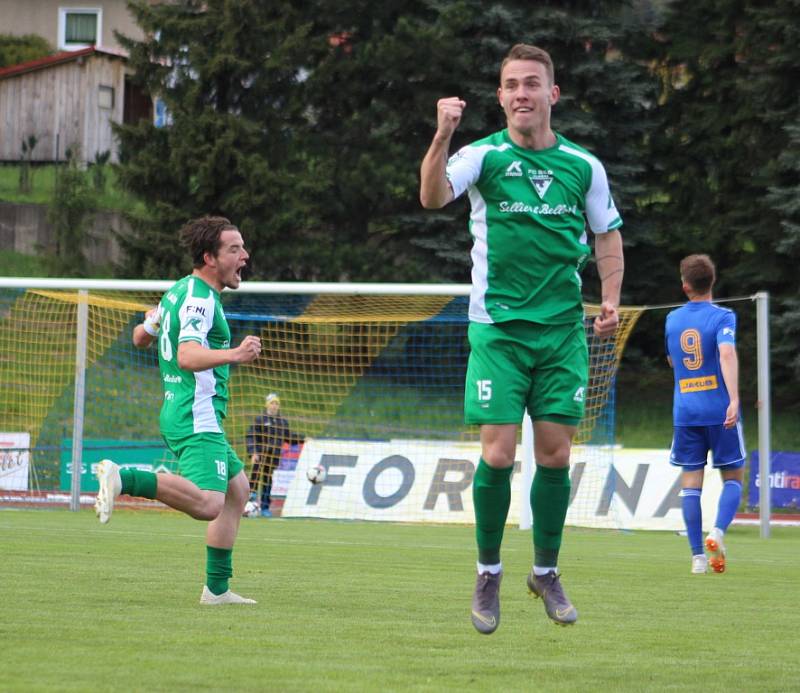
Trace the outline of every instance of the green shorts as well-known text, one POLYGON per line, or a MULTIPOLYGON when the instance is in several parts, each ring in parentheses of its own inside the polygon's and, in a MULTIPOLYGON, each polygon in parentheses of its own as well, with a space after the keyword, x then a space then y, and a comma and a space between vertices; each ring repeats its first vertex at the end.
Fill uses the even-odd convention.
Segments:
POLYGON ((465 424, 519 424, 526 408, 533 420, 551 421, 575 427, 583 416, 588 379, 588 348, 582 322, 565 325, 543 325, 521 320, 494 324, 470 323, 468 332, 471 351, 468 363, 465 386, 465 424))
POLYGON ((233 478, 244 469, 244 465, 227 441, 223 433, 204 432, 178 437, 164 435, 165 441, 178 460, 180 475, 193 482, 199 489, 226 492, 229 480, 233 478))

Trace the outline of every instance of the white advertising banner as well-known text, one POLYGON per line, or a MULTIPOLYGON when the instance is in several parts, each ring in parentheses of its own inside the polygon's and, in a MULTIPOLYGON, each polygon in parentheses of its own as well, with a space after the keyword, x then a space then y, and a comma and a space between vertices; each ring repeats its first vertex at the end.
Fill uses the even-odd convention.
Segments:
MULTIPOLYGON (((306 439, 294 476, 281 479, 287 485, 283 516, 441 523, 474 523, 471 481, 480 456, 480 445, 475 442, 403 440, 376 442, 317 439, 306 439), (328 473, 323 483, 311 484, 306 477, 307 468, 322 465, 328 473)), ((631 449, 604 450, 602 455, 579 454, 586 449, 576 448, 571 469, 572 495, 566 523, 579 526, 674 530, 683 530, 679 470, 668 464, 669 450, 631 449)), ((716 514, 716 504, 721 488, 719 474, 708 467, 702 500, 704 524, 710 530, 716 514)), ((517 463, 512 479, 512 495, 508 523, 519 523, 520 499, 528 495, 521 490, 522 477, 517 463)))
POLYGON ((286 496, 289 488, 295 476, 295 470, 277 469, 273 473, 271 491, 271 496, 276 497, 286 496))
POLYGON ((28 490, 30 434, 26 432, 0 432, 0 489, 9 490, 28 490))

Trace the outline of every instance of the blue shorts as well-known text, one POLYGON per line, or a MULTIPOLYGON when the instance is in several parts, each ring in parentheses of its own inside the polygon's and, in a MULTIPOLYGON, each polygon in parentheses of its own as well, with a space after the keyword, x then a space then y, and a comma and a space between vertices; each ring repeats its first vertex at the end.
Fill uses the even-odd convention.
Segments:
POLYGON ((746 452, 740 420, 733 428, 725 428, 723 424, 708 426, 675 426, 670 454, 670 464, 681 467, 685 471, 695 471, 706 467, 708 452, 712 452, 713 468, 737 469, 745 464, 746 452))

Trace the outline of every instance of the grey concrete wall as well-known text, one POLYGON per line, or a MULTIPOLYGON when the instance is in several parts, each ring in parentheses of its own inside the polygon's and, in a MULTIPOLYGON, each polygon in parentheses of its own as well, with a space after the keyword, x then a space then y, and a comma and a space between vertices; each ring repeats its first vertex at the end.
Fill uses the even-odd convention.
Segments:
MULTIPOLYGON (((36 256, 51 244, 53 237, 53 229, 47 220, 47 205, 0 202, 0 248, 36 256)), ((108 211, 96 212, 88 222, 87 239, 84 249, 84 254, 91 265, 118 264, 122 258, 122 253, 113 231, 130 230, 120 213, 108 211)))

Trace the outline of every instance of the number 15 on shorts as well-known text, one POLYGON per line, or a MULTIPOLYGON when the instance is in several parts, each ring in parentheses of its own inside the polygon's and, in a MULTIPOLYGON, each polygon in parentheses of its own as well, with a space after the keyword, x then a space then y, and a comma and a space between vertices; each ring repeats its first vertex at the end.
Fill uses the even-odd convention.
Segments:
POLYGON ((476 380, 477 390, 477 400, 483 402, 487 402, 491 400, 492 396, 492 380, 476 380))

